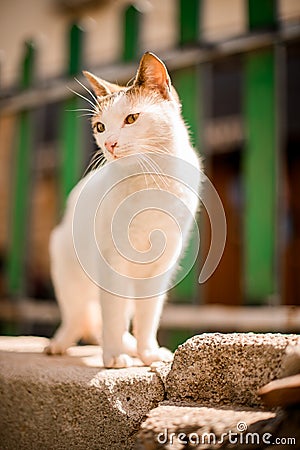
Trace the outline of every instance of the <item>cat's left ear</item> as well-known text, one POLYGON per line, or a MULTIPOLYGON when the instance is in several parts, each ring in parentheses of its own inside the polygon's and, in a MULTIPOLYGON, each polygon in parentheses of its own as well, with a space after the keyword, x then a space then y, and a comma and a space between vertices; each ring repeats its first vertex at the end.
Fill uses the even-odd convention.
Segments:
POLYGON ((123 88, 119 86, 119 85, 108 82, 99 78, 91 73, 87 71, 83 71, 84 76, 86 77, 90 84, 93 90, 97 97, 100 97, 108 95, 121 90, 123 88))
POLYGON ((165 65, 157 56, 150 52, 146 52, 143 56, 140 62, 136 77, 134 84, 138 86, 142 86, 147 88, 159 90, 163 97, 170 100, 171 94, 171 81, 165 65))

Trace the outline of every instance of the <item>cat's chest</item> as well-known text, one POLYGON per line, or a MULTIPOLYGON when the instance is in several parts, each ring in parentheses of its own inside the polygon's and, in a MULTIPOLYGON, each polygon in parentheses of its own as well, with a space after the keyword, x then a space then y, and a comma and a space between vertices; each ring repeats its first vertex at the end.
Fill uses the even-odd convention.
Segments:
POLYGON ((193 196, 188 188, 171 179, 147 175, 126 180, 112 188, 103 199, 97 212, 96 221, 96 235, 98 230, 100 243, 109 249, 113 245, 119 248, 127 249, 131 247, 141 252, 149 251, 154 246, 162 247, 166 238, 176 244, 181 238, 182 232, 185 228, 194 214, 197 200, 193 196))
POLYGON ((155 225, 159 221, 164 222, 165 215, 172 214, 180 216, 182 209, 188 208, 193 216, 197 199, 188 187, 177 181, 167 177, 145 174, 135 177, 130 177, 115 185, 105 193, 101 200, 98 210, 99 220, 111 223, 112 219, 122 223, 135 223, 146 229, 150 223, 155 225))

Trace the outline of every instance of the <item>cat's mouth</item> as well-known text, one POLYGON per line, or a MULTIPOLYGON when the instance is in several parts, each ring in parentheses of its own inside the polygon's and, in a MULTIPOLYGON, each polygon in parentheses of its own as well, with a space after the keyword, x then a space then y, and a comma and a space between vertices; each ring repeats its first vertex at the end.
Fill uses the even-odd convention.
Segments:
POLYGON ((109 161, 113 161, 119 159, 120 159, 131 156, 135 156, 143 153, 145 153, 141 151, 137 151, 137 149, 133 147, 129 146, 123 147, 119 146, 115 146, 111 151, 109 151, 105 148, 104 153, 105 151, 106 159, 109 161))
POLYGON ((127 156, 131 156, 135 154, 134 152, 119 152, 117 153, 113 152, 109 152, 108 159, 112 160, 121 159, 127 156))
POLYGON ((111 152, 107 158, 108 161, 112 161, 121 159, 129 155, 119 154, 111 154, 111 152))

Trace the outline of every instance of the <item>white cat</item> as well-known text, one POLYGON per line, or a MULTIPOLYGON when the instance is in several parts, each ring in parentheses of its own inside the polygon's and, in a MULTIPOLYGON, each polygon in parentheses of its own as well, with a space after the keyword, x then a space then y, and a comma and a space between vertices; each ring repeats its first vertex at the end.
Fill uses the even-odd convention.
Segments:
MULTIPOLYGON (((79 182, 70 194, 63 220, 52 233, 50 242, 51 268, 54 286, 63 322, 45 351, 50 354, 62 353, 73 343, 82 338, 95 342, 102 341, 104 366, 112 368, 128 367, 134 364, 133 356, 137 356, 145 365, 172 358, 169 350, 158 346, 156 336, 166 292, 178 266, 179 259, 186 244, 194 215, 198 206, 197 195, 174 179, 158 170, 158 165, 148 154, 174 157, 174 171, 180 174, 184 168, 184 161, 199 170, 199 162, 195 152, 191 146, 187 130, 181 116, 179 100, 164 64, 153 53, 145 53, 141 60, 135 80, 131 86, 121 87, 100 79, 88 72, 84 72, 95 94, 92 115, 92 127, 96 141, 105 159, 105 165, 95 169, 79 182), (109 185, 111 174, 115 172, 122 175, 122 182, 108 193, 95 220, 95 237, 90 230, 80 229, 80 242, 87 252, 87 258, 94 262, 95 254, 90 248, 91 240, 96 239, 106 259, 111 266, 127 278, 123 286, 112 286, 109 290, 102 287, 100 271, 98 286, 83 269, 75 251, 72 233, 74 211, 82 190, 88 193, 84 205, 87 217, 90 212, 91 205, 103 187, 109 185), (136 262, 120 253, 116 248, 110 225, 118 208, 129 196, 138 192, 165 192, 181 201, 189 210, 177 205, 177 224, 163 211, 173 203, 162 198, 159 209, 144 209, 143 198, 135 205, 141 212, 128 225, 122 215, 118 222, 119 231, 121 235, 126 224, 126 233, 135 252, 145 256, 153 249, 155 237, 152 230, 161 230, 167 243, 160 257, 141 262, 136 262), (156 280, 156 276, 171 267, 166 275, 153 284, 155 294, 147 299, 140 280, 156 280), (141 175, 128 176, 135 161, 141 175), (128 331, 132 320, 133 334, 128 331)), ((200 184, 200 176, 195 185, 200 184)), ((105 275, 105 283, 110 282, 105 275)))

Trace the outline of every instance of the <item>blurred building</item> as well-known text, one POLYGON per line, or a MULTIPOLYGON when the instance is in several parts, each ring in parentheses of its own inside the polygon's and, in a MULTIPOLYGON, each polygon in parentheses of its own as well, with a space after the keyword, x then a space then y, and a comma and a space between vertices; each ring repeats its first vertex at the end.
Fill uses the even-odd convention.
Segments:
POLYGON ((141 0, 134 2, 126 0, 2 0, 0 7, 0 216, 0 245, 1 295, 7 300, 22 298, 48 299, 53 297, 49 271, 48 240, 50 232, 59 219, 66 195, 82 175, 95 148, 88 120, 72 110, 84 107, 85 103, 68 89, 84 92, 74 77, 82 81, 81 70, 87 69, 110 81, 126 82, 134 75, 139 57, 146 49, 157 53, 166 63, 183 103, 183 113, 191 128, 192 139, 204 159, 207 173, 217 189, 225 209, 228 228, 228 237, 223 257, 214 275, 203 285, 197 284, 197 278, 210 243, 210 226, 204 210, 200 220, 203 233, 202 254, 190 274, 172 293, 172 301, 199 304, 219 303, 228 305, 269 304, 300 304, 300 125, 300 2, 295 0, 141 0))

